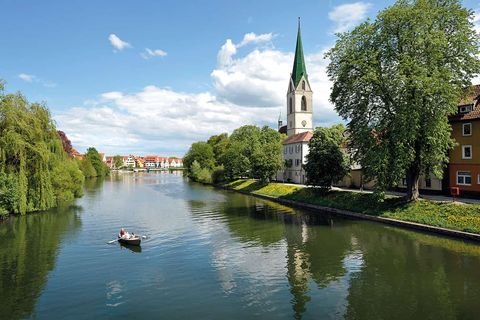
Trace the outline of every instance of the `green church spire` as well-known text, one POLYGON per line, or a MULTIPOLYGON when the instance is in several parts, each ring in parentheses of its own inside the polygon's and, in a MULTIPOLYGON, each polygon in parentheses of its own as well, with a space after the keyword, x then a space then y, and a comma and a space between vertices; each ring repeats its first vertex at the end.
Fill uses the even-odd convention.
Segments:
POLYGON ((305 65, 304 58, 302 43, 301 39, 300 22, 300 16, 298 19, 298 29, 296 46, 294 62, 292 74, 291 76, 294 83, 294 86, 297 87, 299 82, 303 75, 307 80, 307 74, 305 65))

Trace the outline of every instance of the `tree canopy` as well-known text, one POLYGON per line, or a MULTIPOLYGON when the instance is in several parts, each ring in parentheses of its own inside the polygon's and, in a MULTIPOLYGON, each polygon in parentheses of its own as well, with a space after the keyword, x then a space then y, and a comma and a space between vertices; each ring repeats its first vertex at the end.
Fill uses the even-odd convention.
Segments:
POLYGON ((117 155, 113 157, 113 164, 116 169, 118 169, 122 167, 123 165, 123 160, 121 156, 119 155, 117 155))
POLYGON ((252 125, 245 125, 235 130, 230 137, 230 142, 224 157, 225 174, 230 179, 237 177, 246 177, 257 178, 267 182, 283 166, 282 153, 282 135, 276 131, 266 126, 262 128, 252 125))
POLYGON ((333 183, 343 178, 348 173, 349 165, 348 157, 346 151, 342 151, 342 148, 345 143, 345 136, 344 138, 345 127, 341 124, 326 128, 320 127, 315 129, 314 133, 309 143, 309 152, 306 157, 307 161, 305 165, 305 170, 308 184, 320 187, 321 190, 326 191, 330 189, 333 183))
POLYGON ((196 181, 207 182, 219 182, 225 179, 231 180, 238 177, 246 177, 257 178, 267 182, 282 167, 282 135, 275 130, 267 127, 260 128, 253 125, 247 125, 236 129, 230 137, 225 133, 218 135, 211 136, 207 142, 194 142, 184 158, 184 167, 187 168, 189 177, 196 181))
POLYGON ((223 165, 223 157, 225 153, 228 146, 229 140, 228 134, 226 133, 222 133, 222 134, 211 136, 207 141, 207 142, 212 148, 214 154, 215 162, 215 166, 219 166, 223 165))
POLYGON ((93 147, 89 147, 85 155, 85 160, 88 160, 91 164, 95 170, 96 174, 96 176, 102 177, 108 174, 108 167, 107 167, 98 151, 93 147))
POLYGON ((20 94, 4 94, 0 92, 0 213, 18 213, 23 214, 30 211, 44 210, 56 206, 59 202, 72 199, 82 195, 84 178, 75 162, 68 157, 64 149, 48 110, 44 105, 36 103, 29 103, 25 97, 20 94))
POLYGON ((450 135, 451 129, 448 123, 448 116, 455 112, 462 90, 480 70, 478 37, 473 27, 473 12, 463 7, 459 0, 401 0, 379 13, 375 21, 363 23, 350 32, 340 34, 336 44, 326 55, 330 60, 327 72, 334 86, 330 98, 339 114, 348 121, 351 146, 355 153, 355 158, 361 165, 366 175, 377 180, 377 194, 381 194, 387 187, 398 184, 407 176, 407 198, 414 201, 418 196, 418 175, 432 172, 441 177, 444 165, 448 160, 448 151, 455 145, 450 135))

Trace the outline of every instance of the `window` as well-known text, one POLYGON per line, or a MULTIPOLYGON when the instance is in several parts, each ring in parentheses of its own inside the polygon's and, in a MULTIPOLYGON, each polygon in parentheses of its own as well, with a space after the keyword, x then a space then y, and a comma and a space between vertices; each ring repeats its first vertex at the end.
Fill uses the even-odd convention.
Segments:
POLYGON ((472 111, 472 105, 465 105, 467 106, 463 106, 459 107, 459 112, 462 113, 467 113, 472 111))
POLYGON ((292 113, 293 111, 293 106, 292 97, 290 97, 289 100, 289 113, 292 113))
POLYGON ((285 145, 284 150, 284 154, 287 154, 287 147, 285 145))
POLYGON ((306 97, 304 96, 302 96, 301 105, 301 110, 303 111, 307 111, 307 106, 306 97))
POLYGON ((426 178, 425 182, 426 188, 431 188, 432 184, 431 183, 431 178, 426 178))
POLYGON ((303 79, 302 84, 302 90, 305 90, 306 86, 305 87, 305 82, 303 79))
POLYGON ((293 152, 293 146, 290 146, 289 149, 289 153, 292 154, 293 152))
POLYGON ((462 145, 462 159, 472 159, 472 146, 470 145, 462 145))
POLYGON ((472 124, 470 123, 466 123, 462 124, 462 132, 463 136, 471 136, 472 134, 472 124))
POLYGON ((457 185, 471 185, 471 173, 466 171, 458 171, 457 174, 457 185))
POLYGON ((300 164, 300 159, 295 159, 295 166, 297 166, 297 168, 300 164))

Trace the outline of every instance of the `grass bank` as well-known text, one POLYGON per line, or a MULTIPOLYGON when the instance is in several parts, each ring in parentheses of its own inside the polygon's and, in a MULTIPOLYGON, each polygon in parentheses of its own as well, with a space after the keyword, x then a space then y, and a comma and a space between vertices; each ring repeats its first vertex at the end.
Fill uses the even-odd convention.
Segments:
POLYGON ((345 210, 369 215, 394 219, 461 231, 480 234, 480 205, 426 200, 421 200, 414 202, 406 202, 403 198, 394 196, 387 196, 384 202, 377 202, 372 194, 344 191, 331 191, 325 195, 318 194, 315 189, 277 183, 264 184, 255 180, 238 180, 224 185, 234 190, 304 203, 345 210))

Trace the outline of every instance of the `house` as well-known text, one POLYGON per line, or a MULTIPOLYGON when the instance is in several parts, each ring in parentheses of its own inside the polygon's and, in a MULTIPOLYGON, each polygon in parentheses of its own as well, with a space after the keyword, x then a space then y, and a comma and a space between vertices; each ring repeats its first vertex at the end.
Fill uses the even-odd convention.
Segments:
POLYGON ((169 161, 169 167, 172 168, 178 168, 183 167, 183 162, 181 158, 171 157, 173 158, 169 158, 168 163, 169 161))
POLYGON ((128 168, 135 168, 136 166, 135 156, 131 155, 127 156, 123 156, 123 167, 128 168))
POLYGON ((144 167, 148 169, 152 169, 157 168, 157 163, 158 163, 157 159, 160 158, 157 156, 145 156, 144 159, 144 167))
POLYGON ((136 156, 135 157, 135 167, 138 168, 144 168, 144 157, 136 156))
POLYGON ((458 106, 457 114, 448 117, 452 128, 452 136, 458 144, 450 151, 450 162, 448 166, 448 187, 458 187, 461 193, 480 193, 480 94, 480 85, 475 85, 468 88, 458 106))
POLYGON ((82 160, 84 159, 84 155, 81 154, 74 148, 71 149, 71 154, 73 158, 77 159, 82 160))
POLYGON ((290 78, 287 94, 287 122, 286 126, 281 126, 282 122, 279 118, 279 132, 286 132, 288 137, 282 142, 283 146, 283 150, 284 168, 277 173, 276 179, 281 181, 305 184, 306 180, 306 175, 303 166, 306 162, 306 156, 309 151, 308 143, 313 135, 313 112, 312 97, 313 93, 309 82, 304 59, 302 42, 301 39, 300 22, 299 21, 296 47, 293 68, 290 78))

